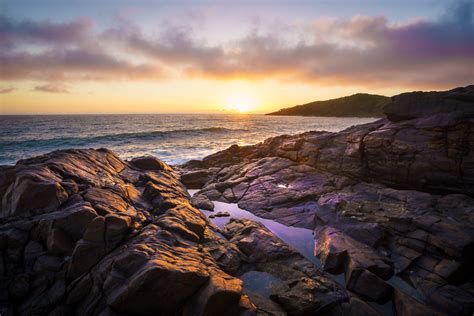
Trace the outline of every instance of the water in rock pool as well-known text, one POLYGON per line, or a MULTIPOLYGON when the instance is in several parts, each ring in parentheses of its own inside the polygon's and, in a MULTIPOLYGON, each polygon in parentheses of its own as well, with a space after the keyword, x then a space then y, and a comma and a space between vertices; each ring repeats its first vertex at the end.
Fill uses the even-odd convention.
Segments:
POLYGON ((266 272, 256 271, 249 271, 240 276, 240 279, 243 281, 245 289, 250 292, 258 294, 264 297, 270 297, 272 291, 272 287, 282 282, 281 279, 271 274, 266 272))
POLYGON ((0 116, 0 164, 14 164, 17 160, 42 154, 55 150, 69 148, 95 148, 106 147, 116 152, 124 159, 147 155, 154 155, 170 164, 183 163, 191 159, 201 158, 235 144, 242 145, 255 144, 269 137, 285 134, 293 134, 313 130, 339 131, 353 125, 361 124, 376 120, 372 118, 297 117, 252 115, 160 114, 133 115, 70 115, 30 116, 0 116))
MULTIPOLYGON (((244 218, 259 222, 261 223, 281 239, 319 267, 321 267, 321 262, 314 254, 314 236, 312 230, 303 228, 286 226, 272 220, 259 217, 245 210, 239 208, 237 204, 213 201, 215 206, 214 211, 200 210, 207 216, 221 212, 228 212, 231 216, 212 218, 213 223, 223 229, 231 218, 236 218, 240 219, 244 218)), ((271 293, 271 287, 282 281, 277 277, 266 272, 254 271, 245 272, 240 278, 244 281, 244 286, 247 290, 268 298, 271 293)), ((406 284, 401 278, 394 276, 387 282, 416 298, 421 299, 420 295, 417 291, 406 284)), ((384 304, 379 304, 372 302, 367 302, 384 315, 394 315, 391 301, 384 304)), ((329 275, 338 283, 345 287, 345 279, 343 273, 338 275, 329 275)), ((191 196, 200 190, 187 190, 191 196)))

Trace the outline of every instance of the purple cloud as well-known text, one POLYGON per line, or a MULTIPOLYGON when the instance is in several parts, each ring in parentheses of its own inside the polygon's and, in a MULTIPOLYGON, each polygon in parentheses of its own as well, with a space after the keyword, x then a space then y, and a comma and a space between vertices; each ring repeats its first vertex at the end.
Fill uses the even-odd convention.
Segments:
POLYGON ((39 22, 27 20, 18 21, 4 16, 0 16, 0 44, 10 47, 20 43, 37 43, 66 44, 77 43, 87 39, 90 35, 93 25, 92 20, 86 18, 78 19, 74 21, 65 23, 55 23, 48 21, 43 21, 39 22))

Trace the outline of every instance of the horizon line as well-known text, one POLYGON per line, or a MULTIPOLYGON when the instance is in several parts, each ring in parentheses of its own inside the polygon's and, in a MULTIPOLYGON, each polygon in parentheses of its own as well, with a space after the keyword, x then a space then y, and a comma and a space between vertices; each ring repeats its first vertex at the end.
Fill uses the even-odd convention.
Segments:
POLYGON ((208 115, 238 115, 242 116, 247 115, 267 115, 267 112, 248 112, 244 113, 236 112, 122 112, 118 113, 108 112, 101 112, 97 113, 89 112, 85 112, 83 113, 0 113, 0 116, 46 116, 85 115, 159 115, 157 114, 164 115, 197 115, 201 114, 208 115))

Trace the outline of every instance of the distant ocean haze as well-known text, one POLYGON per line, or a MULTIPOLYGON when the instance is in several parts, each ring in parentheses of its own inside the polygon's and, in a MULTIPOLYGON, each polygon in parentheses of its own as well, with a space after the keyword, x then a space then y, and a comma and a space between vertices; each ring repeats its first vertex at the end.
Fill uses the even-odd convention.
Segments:
POLYGON ((339 131, 351 126, 374 121, 374 118, 298 117, 254 115, 190 114, 135 114, 133 115, 63 115, 41 116, 0 116, 0 165, 16 163, 17 160, 35 156, 59 149, 74 148, 109 148, 125 159, 146 155, 154 155, 170 164, 180 164, 192 159, 199 159, 235 144, 240 145, 248 145, 258 143, 269 137, 285 134, 293 134, 312 130, 339 131))

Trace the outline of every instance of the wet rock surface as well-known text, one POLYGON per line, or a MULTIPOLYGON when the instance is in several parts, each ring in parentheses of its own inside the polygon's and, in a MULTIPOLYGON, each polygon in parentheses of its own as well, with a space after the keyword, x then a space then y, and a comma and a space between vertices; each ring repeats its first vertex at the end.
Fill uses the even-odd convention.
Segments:
MULTIPOLYGON (((394 102, 386 107, 387 118, 368 124, 352 127, 339 133, 311 132, 291 136, 285 135, 268 139, 260 144, 242 147, 234 146, 198 161, 193 161, 180 167, 183 174, 204 174, 198 195, 205 195, 211 200, 232 203, 263 218, 275 220, 288 226, 302 227, 315 230, 315 253, 320 259, 323 270, 333 273, 345 273, 346 290, 355 297, 338 306, 340 314, 349 311, 353 307, 366 302, 391 303, 394 312, 400 315, 418 315, 431 314, 470 315, 474 310, 474 118, 473 86, 438 93, 411 93, 394 97, 394 102)), ((237 242, 236 246, 251 257, 259 255, 248 252, 259 242, 248 236, 237 242)), ((291 256, 281 247, 280 255, 291 256)), ((291 285, 302 295, 299 285, 291 285)), ((286 300, 272 297, 281 304, 286 300)), ((193 179, 193 188, 200 181, 193 179)), ((285 293, 293 293, 287 286, 285 293)))

